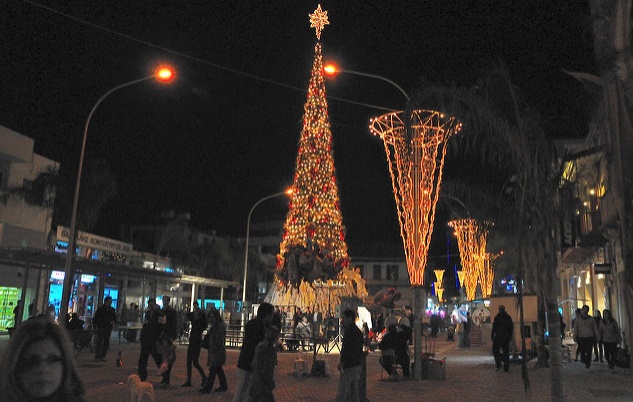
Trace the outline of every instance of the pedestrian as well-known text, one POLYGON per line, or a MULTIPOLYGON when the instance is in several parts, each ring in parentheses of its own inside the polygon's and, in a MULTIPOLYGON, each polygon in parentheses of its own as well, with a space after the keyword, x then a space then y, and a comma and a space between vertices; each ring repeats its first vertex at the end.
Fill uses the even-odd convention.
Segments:
POLYGON ((471 344, 471 336, 473 321, 471 317, 470 312, 466 312, 466 320, 464 323, 464 347, 469 348, 470 348, 471 344))
POLYGON ((163 336, 169 338, 174 342, 178 337, 178 313, 170 304, 170 296, 163 296, 163 307, 162 312, 164 316, 165 320, 163 332, 163 336))
POLYGON ((150 354, 158 368, 162 363, 162 357, 157 348, 157 343, 160 341, 164 324, 164 317, 154 298, 148 299, 148 309, 145 314, 144 322, 141 331, 141 349, 138 364, 138 374, 141 381, 146 381, 148 373, 147 366, 150 354))
POLYGON ((17 328, 18 324, 19 326, 20 316, 20 312, 21 300, 16 301, 16 305, 13 310, 14 319, 13 328, 17 328))
POLYGON ((112 296, 106 296, 102 305, 98 307, 94 315, 92 322, 95 338, 94 342, 95 352, 95 360, 106 361, 105 357, 108 349, 109 349, 109 342, 112 330, 117 320, 116 310, 112 306, 112 296))
POLYGON ((363 350, 364 339, 363 334, 359 328, 355 324, 356 315, 354 311, 348 309, 343 312, 342 317, 342 324, 344 329, 342 345, 340 352, 340 360, 337 368, 339 372, 338 390, 337 391, 336 402, 352 401, 359 402, 359 380, 362 368, 363 350))
POLYGON ((216 375, 217 375, 219 383, 219 387, 215 389, 215 392, 226 392, 228 388, 223 366, 226 362, 226 356, 227 356, 225 343, 226 335, 226 326, 220 313, 216 308, 212 308, 209 313, 209 341, 207 365, 209 366, 209 372, 207 381, 199 392, 204 393, 210 393, 214 384, 216 375))
POLYGON ((599 329, 600 339, 604 346, 604 355, 610 369, 613 373, 617 349, 618 346, 622 339, 619 326, 617 322, 613 317, 609 309, 603 310, 603 315, 599 329))
MULTIPOLYGON (((581 312, 582 312, 581 308, 576 308, 574 318, 573 316, 571 324, 572 332, 574 332, 575 324, 577 318, 581 316, 581 312)), ((578 362, 578 360, 580 353, 580 349, 577 345, 576 349, 575 358, 575 362, 578 362)), ((575 338, 575 334, 573 334, 574 336, 574 340, 575 338)))
POLYGON ((162 361, 161 367, 159 369, 159 373, 163 378, 161 382, 163 388, 167 388, 170 383, 170 374, 177 357, 176 346, 171 338, 167 337, 163 337, 161 342, 159 343, 160 347, 159 351, 161 355, 162 361))
POLYGON ((502 362, 503 363, 504 372, 509 372, 509 346, 513 333, 513 322, 511 317, 505 310, 505 305, 499 305, 499 312, 495 317, 493 323, 491 337, 493 344, 492 349, 495 361, 496 370, 501 369, 502 362))
MULTIPOLYGON (((595 357, 593 361, 596 362, 599 360, 600 362, 604 362, 603 357, 603 352, 604 350, 602 341, 598 335, 594 344, 594 353, 595 357)), ((602 320, 602 316, 601 315, 600 310, 595 310, 594 317, 595 322, 596 320, 596 325, 598 329, 600 328, 600 324, 602 320)))
POLYGON ((323 320, 323 316, 321 312, 319 311, 319 307, 315 305, 312 317, 312 334, 313 332, 315 338, 320 338, 321 336, 321 329, 323 320))
POLYGON ((84 402, 84 387, 79 376, 73 355, 70 342, 63 328, 46 318, 36 318, 22 322, 10 339, 2 359, 2 370, 0 376, 0 394, 5 402, 44 401, 59 402, 84 402))
POLYGON ((574 326, 574 341, 578 344, 578 348, 580 351, 581 362, 585 363, 585 368, 589 369, 591 365, 592 348, 598 336, 598 329, 596 325, 596 321, 588 314, 589 310, 588 306, 584 305, 581 310, 581 315, 576 318, 574 326))
POLYGON ((280 331, 276 326, 272 325, 266 328, 265 337, 256 347, 252 366, 252 382, 249 393, 251 401, 264 402, 275 402, 273 391, 275 387, 274 376, 274 369, 277 364, 277 353, 276 346, 280 331))
POLYGON ((233 402, 246 402, 250 401, 250 390, 252 375, 252 364, 256 347, 264 339, 266 327, 269 326, 273 318, 273 314, 274 310, 271 304, 265 302, 260 305, 255 318, 248 321, 245 327, 244 337, 237 364, 237 384, 233 402))
POLYGON ((181 387, 191 387, 192 370, 192 366, 196 368, 201 376, 202 380, 202 386, 206 385, 207 379, 204 370, 199 363, 199 358, 201 350, 202 340, 203 333, 207 326, 207 319, 203 310, 199 309, 199 304, 196 300, 193 305, 193 311, 187 313, 185 317, 190 321, 191 325, 187 350, 187 360, 186 364, 187 370, 187 380, 181 387))

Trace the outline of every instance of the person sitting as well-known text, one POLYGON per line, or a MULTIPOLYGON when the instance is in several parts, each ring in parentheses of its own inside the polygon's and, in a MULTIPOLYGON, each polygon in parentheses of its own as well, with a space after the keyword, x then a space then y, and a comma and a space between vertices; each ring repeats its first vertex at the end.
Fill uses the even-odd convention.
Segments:
MULTIPOLYGON (((397 325, 391 324, 387 329, 387 331, 384 335, 379 345, 379 350, 394 350, 395 359, 395 363, 402 366, 403 377, 408 378, 410 375, 409 359, 408 350, 408 337, 407 333, 398 329, 397 325)), ((395 375, 393 368, 393 362, 385 361, 381 361, 381 364, 387 373, 391 376, 395 375)))
POLYGON ((71 319, 68 321, 67 325, 67 329, 70 331, 84 330, 84 326, 85 324, 84 320, 79 319, 79 317, 77 313, 72 313, 71 319))

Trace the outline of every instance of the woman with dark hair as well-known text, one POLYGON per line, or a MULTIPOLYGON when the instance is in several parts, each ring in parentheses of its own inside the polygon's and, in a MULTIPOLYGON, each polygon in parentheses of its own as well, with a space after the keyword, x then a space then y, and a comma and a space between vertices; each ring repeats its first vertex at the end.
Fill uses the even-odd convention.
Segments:
POLYGON ((617 348, 617 347, 621 340, 620 330, 617 321, 612 316, 610 310, 606 309, 603 312, 603 316, 601 321, 599 330, 600 338, 604 346, 604 355, 609 367, 613 372, 617 348))
POLYGON ((199 392, 204 393, 210 393, 214 384, 216 373, 219 381, 219 387, 215 389, 215 392, 224 392, 228 390, 225 374, 222 367, 226 362, 226 348, 225 344, 226 332, 226 327, 220 313, 217 309, 213 308, 209 312, 210 336, 209 341, 207 366, 209 366, 209 372, 207 382, 199 392))
POLYGON ((12 336, 2 360, 2 373, 0 377, 0 393, 3 401, 12 402, 32 401, 45 402, 83 402, 84 388, 77 371, 69 341, 64 330, 54 323, 46 318, 37 318, 24 321, 12 336))

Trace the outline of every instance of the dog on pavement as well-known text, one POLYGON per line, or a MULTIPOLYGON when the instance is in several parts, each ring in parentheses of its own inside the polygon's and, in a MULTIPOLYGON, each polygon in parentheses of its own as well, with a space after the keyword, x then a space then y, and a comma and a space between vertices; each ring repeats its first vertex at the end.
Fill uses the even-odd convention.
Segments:
POLYGON ((137 374, 133 374, 128 377, 128 385, 130 392, 130 402, 142 402, 146 394, 151 402, 154 402, 155 400, 154 388, 152 384, 148 382, 142 382, 137 374))

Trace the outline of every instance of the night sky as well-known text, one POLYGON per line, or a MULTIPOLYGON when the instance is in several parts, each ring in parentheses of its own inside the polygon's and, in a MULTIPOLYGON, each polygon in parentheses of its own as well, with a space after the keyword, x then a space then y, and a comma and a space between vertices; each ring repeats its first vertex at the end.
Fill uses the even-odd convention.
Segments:
MULTIPOLYGON (((158 62, 169 62, 177 68, 177 80, 166 88, 148 81, 113 93, 98 108, 89 128, 86 162, 98 156, 107 159, 119 176, 119 198, 107 208, 93 232, 118 238, 119 225, 158 222, 161 210, 192 213, 190 226, 203 230, 216 230, 221 235, 244 236, 248 211, 259 198, 284 190, 292 181, 303 110, 316 37, 307 20, 319 2, 308 0, 199 0, 131 1, 109 0, 73 2, 4 0, 0 8, 0 124, 36 140, 36 152, 62 163, 62 169, 76 170, 84 123, 96 99, 115 86, 150 74, 158 62)), ((530 0, 525 2, 502 0, 374 1, 339 0, 320 2, 331 22, 322 33, 324 60, 336 60, 343 68, 389 77, 411 94, 421 78, 446 84, 471 85, 492 62, 503 61, 532 104, 552 123, 554 136, 582 136, 583 122, 576 119, 585 106, 580 105, 582 86, 562 70, 594 72, 588 5, 583 1, 530 0)), ((350 245, 366 240, 397 239, 399 232, 382 143, 368 132, 368 119, 387 112, 347 101, 398 109, 404 107, 404 96, 385 82, 342 74, 327 84, 341 206, 350 245)), ((270 214, 286 215, 282 197, 262 204, 252 218, 270 214)))

